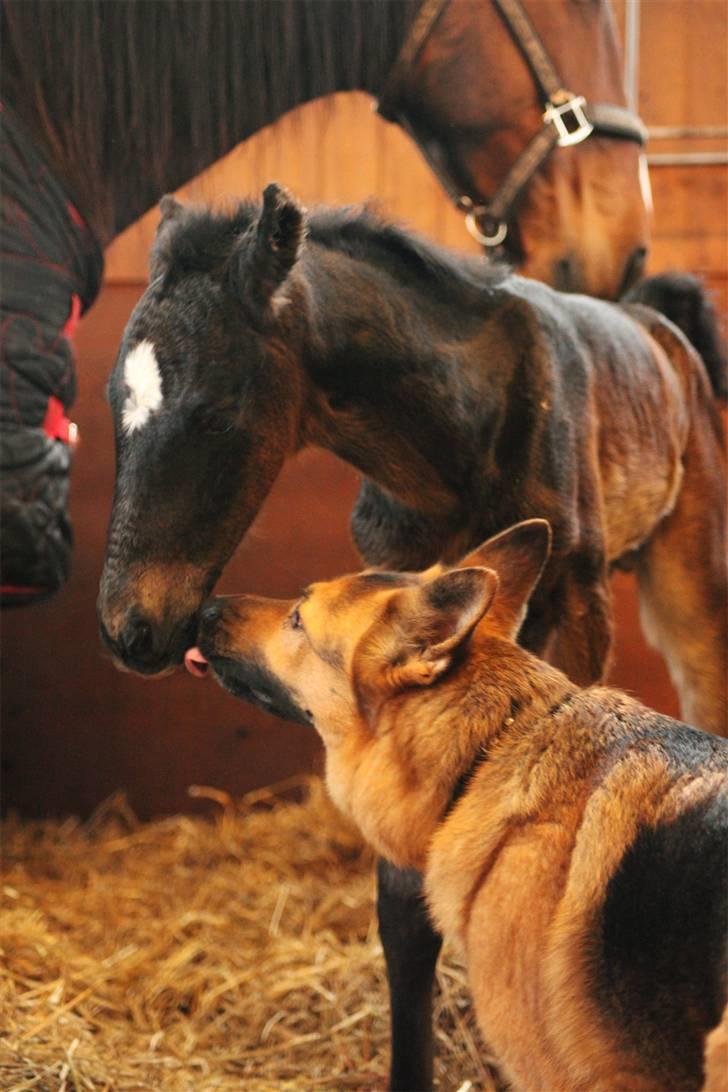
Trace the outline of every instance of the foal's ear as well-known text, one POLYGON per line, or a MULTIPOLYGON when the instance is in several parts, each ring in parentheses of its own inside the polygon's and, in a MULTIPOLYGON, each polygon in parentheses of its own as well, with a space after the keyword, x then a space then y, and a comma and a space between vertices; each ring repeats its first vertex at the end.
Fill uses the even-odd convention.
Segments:
POLYGON ((280 288, 297 260, 305 232, 304 210, 284 189, 275 183, 271 183, 264 189, 262 210, 256 222, 236 242, 230 261, 230 274, 236 288, 254 315, 261 316, 266 312, 275 294, 280 288))
POLYGON ((159 230, 165 224, 180 217, 184 210, 184 206, 171 194, 166 194, 160 199, 159 206, 161 217, 160 223, 157 230, 159 230))
POLYGON ((552 535, 549 523, 542 519, 530 519, 517 524, 489 539, 460 562, 460 567, 484 566, 498 573, 499 589, 489 615, 489 622, 497 631, 515 640, 525 617, 529 600, 538 582, 551 551, 552 535))
POLYGON ((169 245, 184 215, 184 206, 170 193, 161 198, 159 205, 161 216, 150 255, 150 279, 154 280, 165 273, 169 267, 170 262, 169 245))

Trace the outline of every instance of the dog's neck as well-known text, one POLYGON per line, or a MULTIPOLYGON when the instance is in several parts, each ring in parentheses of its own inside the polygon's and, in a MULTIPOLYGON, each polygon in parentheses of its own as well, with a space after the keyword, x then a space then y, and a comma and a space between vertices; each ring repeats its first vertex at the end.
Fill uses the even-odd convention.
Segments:
POLYGON ((327 749, 327 780, 331 794, 341 808, 350 814, 377 851, 399 866, 423 870, 430 840, 479 764, 501 753, 577 690, 563 674, 514 644, 487 633, 474 637, 465 659, 434 687, 407 690, 383 705, 372 730, 346 734, 339 746, 327 749))

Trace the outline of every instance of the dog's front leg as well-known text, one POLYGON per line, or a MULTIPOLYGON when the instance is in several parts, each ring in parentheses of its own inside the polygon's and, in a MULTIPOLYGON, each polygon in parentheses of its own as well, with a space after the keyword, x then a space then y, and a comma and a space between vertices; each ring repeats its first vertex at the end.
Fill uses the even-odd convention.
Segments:
POLYGON ((390 993, 391 1049, 390 1089, 394 1092, 428 1092, 432 1087, 433 1071, 432 1016, 432 991, 436 964, 442 941, 427 917, 420 874, 411 870, 401 870, 381 858, 378 863, 378 891, 377 906, 380 932, 386 963, 390 993))

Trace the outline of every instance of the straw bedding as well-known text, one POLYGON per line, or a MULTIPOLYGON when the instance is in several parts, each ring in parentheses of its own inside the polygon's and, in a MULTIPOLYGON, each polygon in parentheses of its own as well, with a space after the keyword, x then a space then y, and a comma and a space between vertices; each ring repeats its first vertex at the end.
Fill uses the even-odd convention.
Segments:
MULTIPOLYGON (((106 803, 89 822, 24 822, 11 818, 4 823, 0 953, 0 1089, 9 1092, 80 1092, 88 1089, 118 1092, 209 1092, 213 1090, 384 1089, 389 1041, 385 977, 373 906, 373 859, 334 808, 317 778, 233 800, 213 790, 197 789, 218 803, 215 819, 180 816, 140 824, 120 796, 106 803), (298 800, 280 796, 294 788, 298 800)), ((469 1010, 463 969, 447 957, 440 962, 435 1008, 438 1088, 496 1092, 469 1010)))

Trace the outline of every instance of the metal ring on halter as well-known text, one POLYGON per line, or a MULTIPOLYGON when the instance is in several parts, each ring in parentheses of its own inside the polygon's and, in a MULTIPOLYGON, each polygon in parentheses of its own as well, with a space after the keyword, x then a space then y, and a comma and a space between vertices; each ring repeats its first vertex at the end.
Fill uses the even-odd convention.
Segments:
POLYGON ((483 246, 493 248, 500 246, 504 241, 508 232, 508 225, 503 221, 495 222, 495 231, 487 236, 481 229, 478 223, 478 217, 488 213, 485 206, 476 206, 466 213, 465 220, 467 229, 473 238, 483 246))

